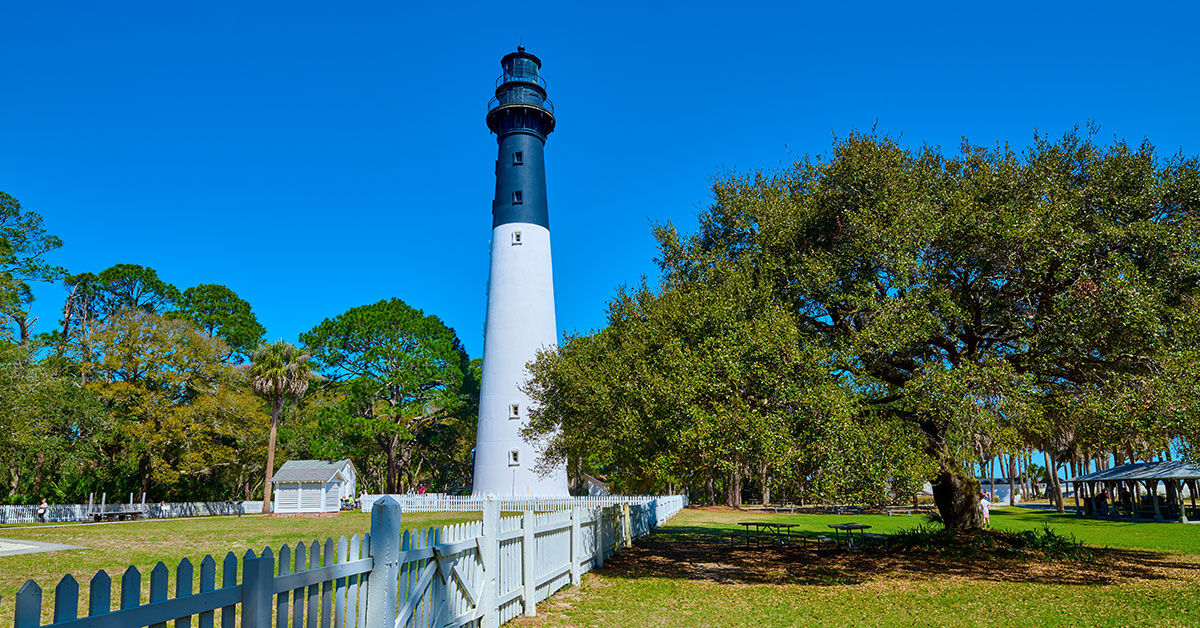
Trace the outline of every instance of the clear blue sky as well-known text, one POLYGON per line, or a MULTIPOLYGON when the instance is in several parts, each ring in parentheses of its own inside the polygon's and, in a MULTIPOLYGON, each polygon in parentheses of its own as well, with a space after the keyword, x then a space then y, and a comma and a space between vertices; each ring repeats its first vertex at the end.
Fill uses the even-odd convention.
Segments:
MULTIPOLYGON (((454 326, 473 358, 481 355, 496 142, 483 122, 501 57, 521 42, 542 60, 559 121, 546 149, 559 330, 586 330, 603 325, 606 303, 618 286, 655 273, 651 222, 670 221, 690 231, 716 177, 776 167, 829 148, 833 135, 875 126, 911 145, 934 144, 954 150, 964 135, 976 143, 1028 145, 1036 128, 1054 134, 1095 119, 1103 137, 1150 138, 1164 153, 1200 154, 1198 13, 1193 4, 1123 3, 948 3, 919 9, 915 4, 685 3, 673 8, 655 4, 498 2, 485 5, 395 2, 8 2, 0 10, 0 187, 40 214, 66 245, 51 258, 72 272, 99 271, 119 262, 147 265, 181 289, 203 283, 225 284, 250 302, 271 339, 288 339, 351 307, 397 296, 454 326)), ((38 331, 48 331, 61 315, 62 287, 48 286, 37 290, 38 331)))

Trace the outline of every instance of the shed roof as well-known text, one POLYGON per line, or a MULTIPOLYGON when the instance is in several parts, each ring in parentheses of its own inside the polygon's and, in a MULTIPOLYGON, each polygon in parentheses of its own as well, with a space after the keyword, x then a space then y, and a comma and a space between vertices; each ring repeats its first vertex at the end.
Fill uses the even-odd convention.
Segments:
POLYGON ((291 460, 284 463, 272 478, 272 482, 278 483, 295 482, 330 482, 337 473, 348 466, 353 469, 353 463, 347 458, 336 461, 310 460, 291 460))
POLYGON ((1176 480, 1183 480, 1200 479, 1200 466, 1179 461, 1156 462, 1128 464, 1076 477, 1067 482, 1143 480, 1165 479, 1176 480))

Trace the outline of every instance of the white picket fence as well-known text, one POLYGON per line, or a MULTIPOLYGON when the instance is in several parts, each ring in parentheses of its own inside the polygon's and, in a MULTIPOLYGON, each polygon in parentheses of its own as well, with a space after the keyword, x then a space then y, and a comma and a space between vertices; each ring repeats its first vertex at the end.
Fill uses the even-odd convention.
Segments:
MULTIPOLYGON (((143 518, 171 518, 238 514, 237 502, 228 501, 210 502, 155 503, 111 504, 50 504, 47 509, 46 522, 71 522, 91 520, 94 512, 116 513, 138 511, 143 518)), ((17 523, 32 523, 39 522, 36 505, 0 505, 0 524, 17 523)), ((242 508, 244 513, 252 514, 261 512, 262 501, 243 501, 242 508)))
MULTIPOLYGON (((568 584, 578 584, 583 573, 602 566, 607 558, 657 527, 665 512, 673 515, 686 505, 686 497, 668 496, 644 502, 582 507, 538 513, 528 509, 518 516, 501 517, 502 500, 484 499, 481 521, 401 532, 403 506, 393 496, 386 496, 373 503, 370 534, 289 547, 244 553, 238 581, 238 558, 231 552, 223 558, 220 588, 216 584, 217 563, 210 555, 201 560, 198 593, 191 563, 184 559, 175 570, 175 598, 168 597, 170 573, 161 561, 150 573, 148 603, 142 603, 141 573, 132 566, 120 577, 119 610, 112 610, 112 582, 102 570, 91 579, 84 616, 80 616, 79 584, 68 574, 56 585, 50 626, 58 628, 163 628, 172 620, 176 628, 202 628, 214 628, 218 610, 221 628, 256 628, 438 628, 465 626, 497 627, 522 614, 536 615, 536 604, 568 584)), ((16 593, 14 628, 42 627, 43 590, 31 579, 16 593)))
MULTIPOLYGON (((519 512, 530 510, 537 512, 602 507, 628 503, 636 505, 655 504, 656 511, 660 513, 656 525, 664 522, 684 507, 684 496, 616 495, 612 496, 597 496, 546 498, 498 497, 502 511, 519 512)), ((483 510, 485 498, 469 496, 453 496, 437 493, 418 495, 391 495, 400 505, 403 512, 474 512, 483 510)), ((363 512, 370 513, 374 502, 385 495, 360 495, 360 507, 363 512)))

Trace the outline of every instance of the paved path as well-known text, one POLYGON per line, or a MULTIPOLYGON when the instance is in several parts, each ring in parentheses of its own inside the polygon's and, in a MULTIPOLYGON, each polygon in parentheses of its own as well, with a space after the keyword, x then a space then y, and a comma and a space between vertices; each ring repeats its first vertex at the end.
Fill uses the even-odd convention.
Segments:
POLYGON ((41 542, 37 541, 9 539, 0 538, 0 557, 16 555, 47 552, 64 550, 85 549, 89 549, 84 547, 41 542))

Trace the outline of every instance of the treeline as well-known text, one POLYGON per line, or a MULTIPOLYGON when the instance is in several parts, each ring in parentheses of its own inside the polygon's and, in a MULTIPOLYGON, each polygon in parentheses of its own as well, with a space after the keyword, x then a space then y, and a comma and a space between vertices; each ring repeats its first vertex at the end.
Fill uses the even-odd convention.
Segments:
POLYGON ((7 471, 2 491, 4 503, 84 502, 89 493, 143 494, 151 501, 187 501, 260 498, 266 481, 272 410, 278 417, 276 464, 292 458, 352 459, 360 471, 363 490, 398 492, 421 481, 440 490, 470 486, 479 375, 454 333, 439 320, 394 299, 360 307, 324 321, 302 336, 300 348, 289 353, 293 371, 300 364, 307 380, 301 394, 279 395, 263 385, 272 371, 255 361, 273 355, 249 303, 223 285, 205 284, 180 290, 146 267, 124 263, 97 273, 71 274, 44 261, 46 254, 62 245, 36 213, 24 210, 16 199, 0 191, 0 308, 11 323, 0 343, 0 462, 7 471), (31 315, 33 282, 60 282, 67 293, 62 319, 49 330, 31 315))

